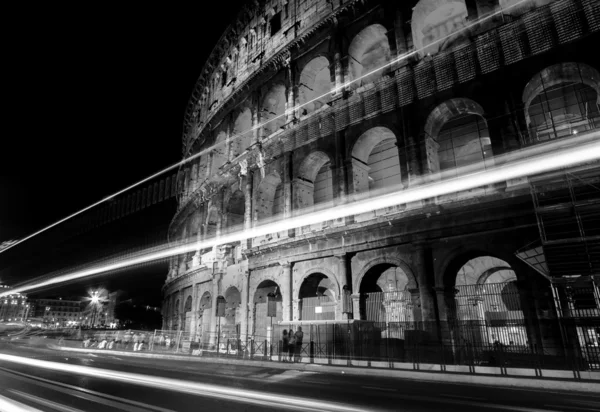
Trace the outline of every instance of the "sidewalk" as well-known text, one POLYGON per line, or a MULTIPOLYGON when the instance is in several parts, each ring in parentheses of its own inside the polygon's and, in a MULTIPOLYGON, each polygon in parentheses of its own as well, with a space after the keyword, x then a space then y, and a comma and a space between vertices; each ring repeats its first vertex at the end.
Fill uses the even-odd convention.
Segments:
MULTIPOLYGON (((581 380, 573 380, 573 372, 565 371, 542 371, 547 373, 545 379, 536 378, 533 371, 516 376, 510 376, 502 375, 501 368, 491 367, 471 367, 474 372, 469 372, 469 366, 457 365, 446 365, 443 372, 441 365, 423 364, 417 365, 393 362, 395 363, 354 360, 347 360, 335 359, 331 360, 314 358, 314 364, 306 360, 300 363, 286 363, 278 361, 277 356, 273 356, 272 361, 229 358, 206 357, 185 355, 163 354, 144 352, 75 348, 60 346, 49 344, 50 349, 71 352, 101 354, 139 358, 172 360, 213 364, 235 364, 258 367, 328 373, 339 373, 357 376, 372 376, 458 384, 463 383, 490 386, 501 386, 514 388, 541 389, 582 392, 598 394, 600 390, 600 372, 581 372, 581 380)), ((509 372, 515 375, 521 371, 512 370, 509 372)), ((525 372, 530 370, 520 370, 525 372)))

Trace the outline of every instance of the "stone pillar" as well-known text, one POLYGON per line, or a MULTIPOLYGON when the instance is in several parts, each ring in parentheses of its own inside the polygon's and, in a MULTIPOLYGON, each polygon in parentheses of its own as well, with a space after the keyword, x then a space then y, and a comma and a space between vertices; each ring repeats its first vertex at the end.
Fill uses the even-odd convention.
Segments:
POLYGON ((198 184, 197 173, 198 175, 198 162, 194 161, 192 165, 191 171, 190 182, 190 193, 193 193, 196 188, 198 184))
POLYGON ((253 144, 259 142, 260 140, 260 131, 258 127, 260 121, 260 117, 259 113, 260 109, 260 99, 257 98, 255 104, 255 108, 252 112, 252 117, 253 139, 253 144))
MULTIPOLYGON (((252 228, 253 216, 252 210, 253 191, 253 177, 252 173, 249 169, 245 177, 244 196, 244 230, 249 230, 252 228)), ((246 249, 251 247, 252 243, 252 239, 242 240, 242 249, 246 249)))
POLYGON ((432 260, 431 250, 428 245, 417 245, 414 250, 415 262, 415 269, 418 280, 419 288, 419 294, 421 305, 421 310, 422 320, 424 324, 424 330, 428 331, 433 337, 437 336, 437 322, 434 297, 432 291, 433 286, 431 280, 433 280, 432 265, 432 260))
POLYGON ((211 171, 213 162, 213 153, 212 151, 208 154, 207 159, 207 163, 205 179, 207 180, 210 179, 211 175, 211 171))
POLYGON ((293 121, 295 116, 294 115, 295 102, 294 89, 295 91, 293 72, 291 64, 291 58, 288 56, 285 63, 286 81, 286 103, 285 107, 286 119, 286 124, 287 124, 293 121))
POLYGON ((283 218, 292 217, 292 197, 291 168, 291 152, 284 153, 283 162, 283 183, 284 207, 283 218))
POLYGON ((344 313, 344 302, 345 294, 352 291, 352 281, 351 277, 350 256, 345 253, 335 256, 337 259, 337 265, 338 279, 340 284, 340 288, 338 300, 338 306, 336 310, 336 320, 348 320, 349 318, 348 313, 344 313))
POLYGON ((300 320, 300 299, 292 299, 292 319, 293 321, 297 321, 300 320))
POLYGON ((423 172, 424 175, 430 175, 437 174, 440 170, 438 151, 439 149, 439 145, 433 137, 429 136, 425 136, 422 140, 421 147, 422 158, 423 172))
POLYGON ((351 197, 355 198, 357 194, 363 193, 367 193, 369 190, 368 179, 368 175, 370 168, 368 165, 356 159, 353 158, 346 161, 346 168, 349 180, 349 191, 353 196, 351 197))
POLYGON ((217 307, 219 292, 219 282, 221 277, 219 273, 214 273, 212 281, 212 298, 210 332, 209 342, 209 346, 212 347, 216 344, 217 326, 217 307))
POLYGON ((250 271, 248 270, 243 273, 241 297, 241 314, 242 318, 241 321, 241 338, 244 342, 247 338, 248 334, 249 303, 249 293, 250 295, 249 287, 249 283, 250 271))
POLYGON ((283 296, 283 300, 282 304, 283 308, 282 321, 291 321, 293 318, 292 312, 293 304, 292 300, 293 296, 292 271, 292 267, 293 263, 289 262, 280 262, 281 268, 281 291, 283 296))
POLYGON ((184 330, 185 322, 184 303, 185 304, 184 298, 184 294, 183 289, 178 290, 179 300, 179 306, 178 311, 179 315, 178 324, 178 331, 182 331, 184 330))
POLYGON ((198 290, 199 286, 197 284, 193 284, 192 294, 193 292, 192 299, 192 319, 191 323, 190 332, 192 335, 192 337, 195 341, 195 336, 197 332, 198 309, 199 304, 198 303, 198 290))
POLYGON ((352 297, 353 309, 353 319, 357 320, 361 320, 360 307, 360 294, 358 293, 354 293, 350 296, 352 297))
POLYGON ((230 118, 228 118, 229 122, 226 128, 226 137, 225 152, 225 156, 227 160, 227 162, 231 162, 233 158, 232 142, 231 138, 232 132, 232 123, 230 118))

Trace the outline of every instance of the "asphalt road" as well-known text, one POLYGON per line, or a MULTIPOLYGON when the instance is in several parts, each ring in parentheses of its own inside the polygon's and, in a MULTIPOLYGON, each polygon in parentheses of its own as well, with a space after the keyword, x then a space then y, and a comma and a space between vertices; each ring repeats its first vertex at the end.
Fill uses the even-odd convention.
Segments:
POLYGON ((48 349, 6 344, 0 348, 0 411, 3 399, 13 400, 43 411, 66 411, 70 412, 119 410, 130 411, 253 411, 298 410, 433 411, 569 411, 576 412, 600 410, 600 394, 596 395, 445 383, 439 383, 381 377, 362 377, 330 372, 322 373, 249 366, 200 363, 170 360, 142 359, 115 356, 110 354, 61 353, 48 349), (7 361, 7 355, 13 355, 18 362, 7 361))

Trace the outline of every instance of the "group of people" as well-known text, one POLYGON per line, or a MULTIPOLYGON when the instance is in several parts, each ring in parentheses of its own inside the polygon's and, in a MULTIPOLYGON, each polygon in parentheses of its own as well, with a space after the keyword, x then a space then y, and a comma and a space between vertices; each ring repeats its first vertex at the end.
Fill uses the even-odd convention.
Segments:
POLYGON ((302 328, 299 326, 296 332, 293 331, 293 329, 287 330, 283 330, 282 335, 282 362, 301 362, 301 354, 303 339, 303 335, 302 328))
POLYGON ((109 349, 107 350, 118 349, 123 344, 122 349, 128 350, 133 348, 133 351, 141 351, 146 349, 146 344, 144 340, 139 338, 137 339, 133 339, 133 346, 134 347, 130 348, 130 340, 126 339, 124 343, 119 339, 114 338, 108 340, 106 336, 99 340, 93 337, 86 337, 82 342, 82 346, 86 348, 109 349))

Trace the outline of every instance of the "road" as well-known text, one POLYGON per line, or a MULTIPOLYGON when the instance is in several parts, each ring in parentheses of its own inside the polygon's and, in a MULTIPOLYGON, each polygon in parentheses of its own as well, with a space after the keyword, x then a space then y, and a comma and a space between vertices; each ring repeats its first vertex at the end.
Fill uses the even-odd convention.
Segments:
POLYGON ((40 410, 69 412, 118 410, 129 411, 221 411, 332 410, 397 411, 478 411, 485 410, 534 412, 539 411, 569 411, 576 412, 600 410, 600 394, 583 394, 447 383, 439 383, 381 377, 362 377, 330 372, 324 373, 249 366, 121 357, 109 354, 64 353, 45 348, 38 348, 5 344, 0 347, 0 407, 3 400, 13 400, 40 410))

